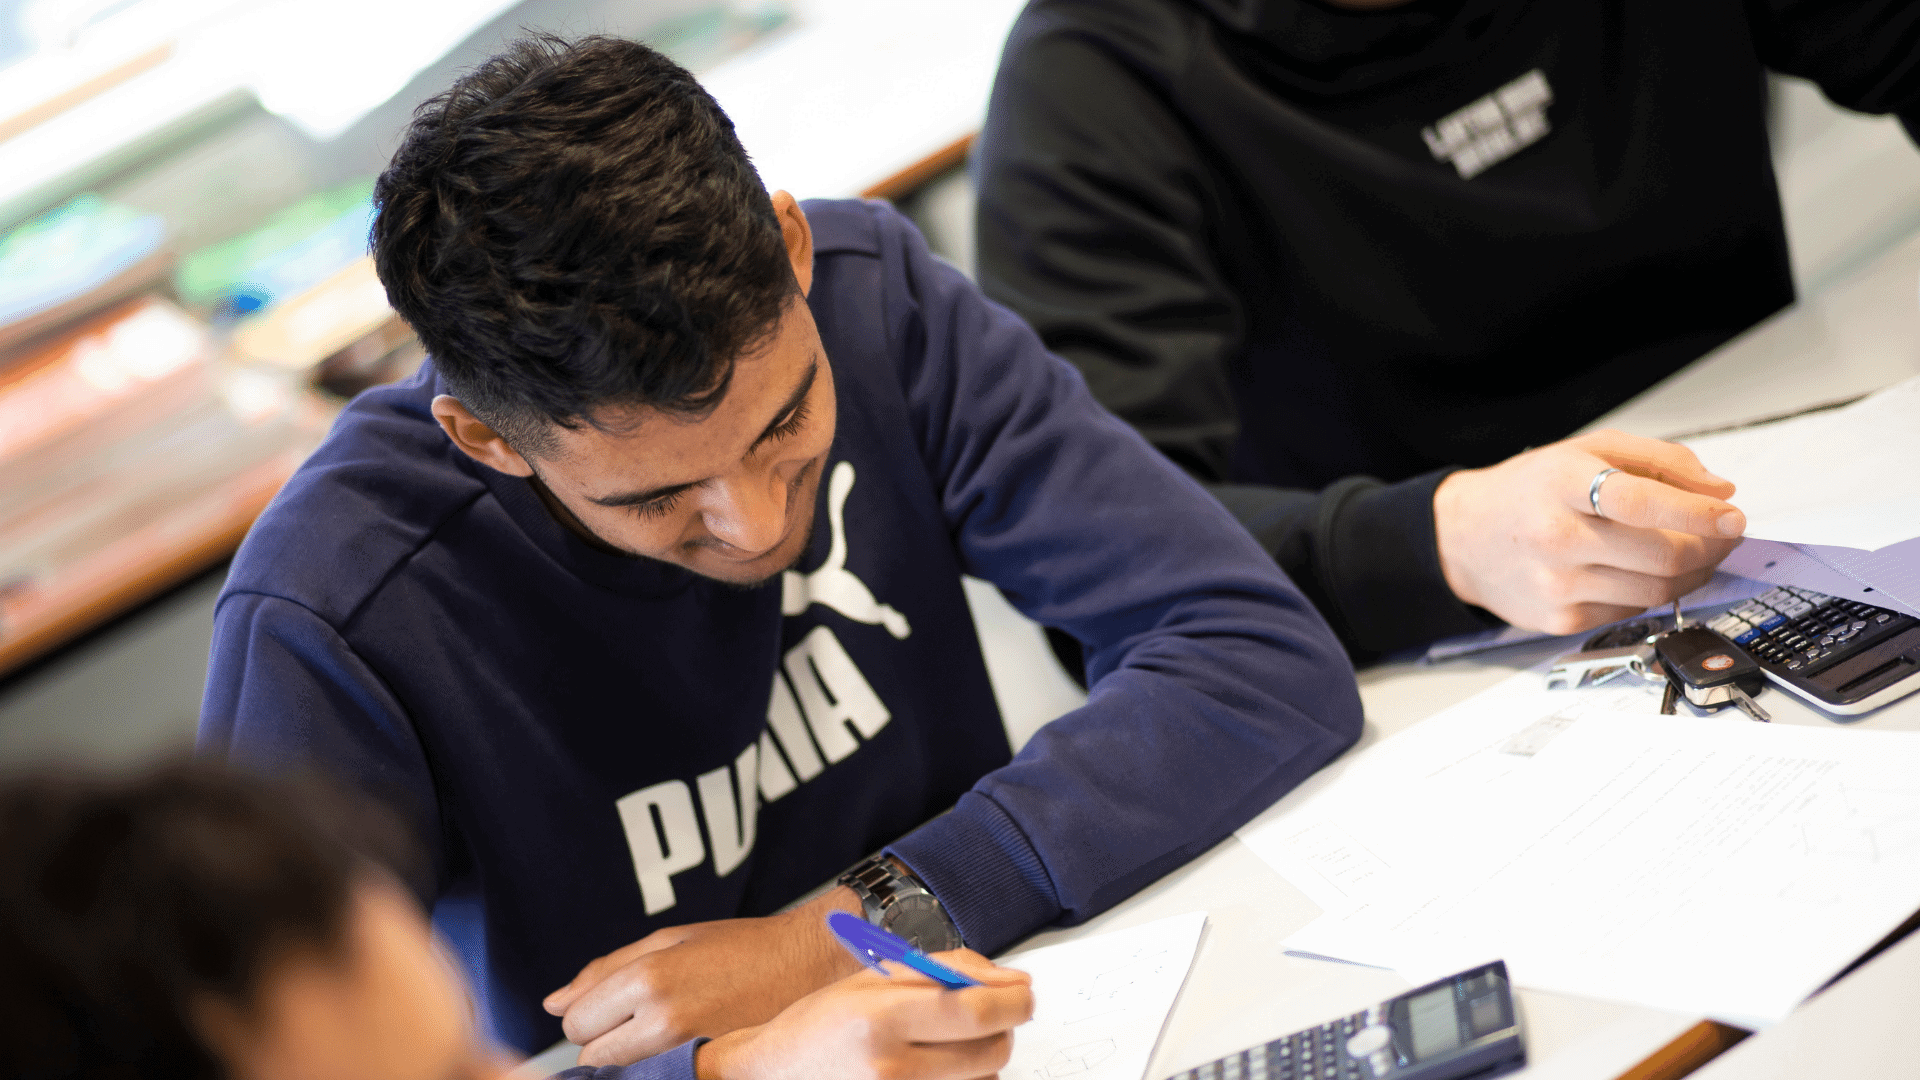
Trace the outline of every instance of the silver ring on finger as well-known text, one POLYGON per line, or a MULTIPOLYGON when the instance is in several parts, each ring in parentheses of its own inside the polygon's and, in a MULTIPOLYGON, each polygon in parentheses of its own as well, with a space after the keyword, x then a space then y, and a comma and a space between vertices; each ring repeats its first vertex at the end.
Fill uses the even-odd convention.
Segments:
POLYGON ((1594 515, 1603 518, 1607 517, 1601 509, 1600 500, 1601 487, 1608 477, 1623 470, 1614 467, 1610 467, 1600 471, 1593 477, 1589 487, 1589 501, 1594 515))

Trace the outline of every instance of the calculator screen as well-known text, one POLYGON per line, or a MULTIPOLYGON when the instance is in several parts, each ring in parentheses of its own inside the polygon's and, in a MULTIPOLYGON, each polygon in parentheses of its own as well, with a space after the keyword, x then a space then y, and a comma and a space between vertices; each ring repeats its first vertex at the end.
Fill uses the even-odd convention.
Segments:
POLYGON ((1461 1040, 1452 985, 1446 985, 1407 1000, 1407 1021, 1415 1060, 1423 1060, 1456 1048, 1461 1040))

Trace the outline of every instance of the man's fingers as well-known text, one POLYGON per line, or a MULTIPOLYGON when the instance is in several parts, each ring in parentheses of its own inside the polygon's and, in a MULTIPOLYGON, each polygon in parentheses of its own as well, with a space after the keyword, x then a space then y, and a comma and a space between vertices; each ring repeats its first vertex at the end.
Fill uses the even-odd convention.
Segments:
POLYGON ((1590 530, 1582 544, 1585 562, 1660 578, 1677 578, 1713 568, 1738 545, 1734 540, 1705 538, 1676 532, 1637 528, 1609 520, 1588 518, 1590 530))
POLYGON ((908 1068, 903 1071, 919 1080, 975 1080, 996 1075, 1009 1062, 1013 1038, 1005 1032, 974 1040, 912 1046, 906 1053, 908 1068))
POLYGON ((655 1012, 656 998, 641 965, 630 965, 579 994, 567 1007, 562 1027, 569 1040, 584 1046, 624 1025, 637 1015, 645 1016, 655 1012))
POLYGON ((1568 609, 1551 626, 1529 627, 1557 635, 1582 633, 1638 615, 1644 611, 1644 607, 1585 603, 1579 603, 1568 609))
POLYGON ((945 1043, 982 1038, 1012 1029, 1031 1018, 1035 1002, 1030 989, 1025 983, 1008 986, 983 986, 952 990, 934 990, 903 1002, 897 1014, 904 1038, 916 1042, 945 1043))
POLYGON ((1718 498, 1683 490, 1659 481, 1623 472, 1610 475, 1599 490, 1599 508, 1603 516, 1612 521, 1637 528, 1666 530, 1708 537, 1731 538, 1743 535, 1746 525, 1744 514, 1735 507, 1718 498))
POLYGON ((642 955, 678 944, 678 940, 662 930, 589 962, 568 984, 550 993, 543 1001, 543 1006, 551 1015, 563 1015, 576 999, 642 955))
POLYGON ((687 1040, 660 1031, 657 1025, 642 1018, 632 1018, 626 1023, 618 1026, 583 1045, 578 1058, 578 1065, 597 1067, 627 1065, 667 1050, 687 1040))
POLYGON ((1672 486, 1722 499, 1730 497, 1736 489, 1734 484, 1708 471, 1691 450, 1678 444, 1607 429, 1573 440, 1585 450, 1605 460, 1608 465, 1672 486))
POLYGON ((932 958, 949 967, 989 985, 1030 985, 1031 975, 1015 969, 1001 967, 971 949, 962 948, 932 954, 932 958))
POLYGON ((1626 609, 1629 616, 1643 610, 1667 604, 1706 583, 1712 576, 1712 568, 1695 571, 1672 578, 1650 576, 1605 566, 1587 567, 1585 574, 1586 584, 1578 598, 1579 603, 1626 609))

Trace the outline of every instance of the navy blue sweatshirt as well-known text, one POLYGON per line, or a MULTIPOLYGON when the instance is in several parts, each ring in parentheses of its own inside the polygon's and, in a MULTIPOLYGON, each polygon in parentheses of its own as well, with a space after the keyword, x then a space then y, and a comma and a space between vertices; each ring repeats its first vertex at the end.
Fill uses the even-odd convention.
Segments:
MULTIPOLYGON (((840 411, 810 548, 794 571, 751 591, 721 585, 664 563, 599 552, 553 520, 526 481, 485 469, 453 448, 428 413, 443 386, 429 364, 413 382, 362 394, 264 514, 240 550, 219 603, 200 738, 203 751, 273 770, 320 767, 392 802, 421 827, 432 851, 432 876, 417 887, 465 958, 497 1037, 527 1051, 560 1037, 539 1002, 590 960, 667 925, 772 912, 883 845, 909 865, 947 906, 970 947, 993 954, 1046 924, 1085 920, 1207 849, 1353 742, 1362 718, 1350 666, 1326 623, 1220 504, 1092 400, 1074 368, 1046 352, 1031 329, 929 253, 909 223, 879 203, 808 203, 817 252, 810 306, 833 370, 840 411), (959 581, 963 572, 993 581, 1023 612, 1084 642, 1092 688, 1086 705, 1047 726, 1011 756, 959 581)), ((692 1058, 687 1047, 648 1066, 678 1075, 692 1058)))

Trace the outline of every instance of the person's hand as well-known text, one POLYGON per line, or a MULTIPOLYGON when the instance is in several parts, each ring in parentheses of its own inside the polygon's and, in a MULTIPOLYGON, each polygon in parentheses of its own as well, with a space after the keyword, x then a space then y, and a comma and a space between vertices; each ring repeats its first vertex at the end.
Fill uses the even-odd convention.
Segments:
POLYGON ((977 1080, 995 1075, 1008 1061, 1012 1046, 1012 1029, 1030 1019, 1035 1005, 1026 973, 996 967, 977 954, 965 949, 935 954, 937 960, 986 984, 949 991, 899 965, 888 963, 892 979, 871 970, 846 978, 799 1000, 764 1025, 732 1032, 700 1047, 695 1064, 699 1080, 977 1080))
POLYGON ((859 902, 844 885, 799 908, 774 916, 713 921, 663 929, 588 964, 569 984, 546 997, 546 1011, 562 1017, 565 1037, 582 1046, 581 1065, 624 1065, 671 1048, 695 1036, 711 1036, 767 1022, 792 1002, 862 967, 858 961, 838 944, 825 925, 825 914, 836 909, 859 913, 859 902))
POLYGON ((1706 471, 1692 452, 1676 444, 1604 430, 1525 452, 1495 466, 1453 473, 1438 486, 1434 499, 1436 538, 1446 584, 1464 601, 1484 608, 1517 627, 1564 635, 1589 629, 1670 601, 1704 584, 1746 529, 1745 515, 1726 501, 1735 485, 1706 471), (1599 517, 1587 499, 1593 476, 1609 467, 1619 468, 1601 486, 1599 517))

